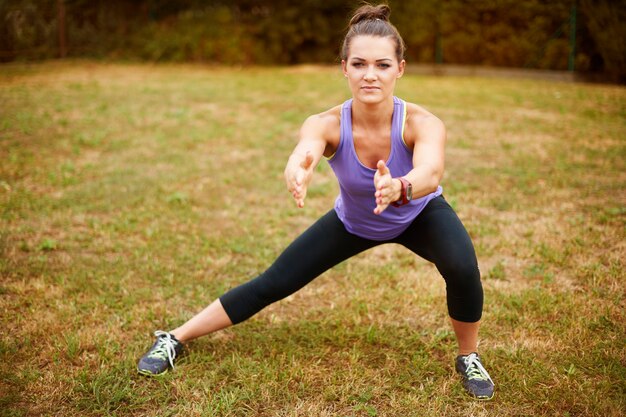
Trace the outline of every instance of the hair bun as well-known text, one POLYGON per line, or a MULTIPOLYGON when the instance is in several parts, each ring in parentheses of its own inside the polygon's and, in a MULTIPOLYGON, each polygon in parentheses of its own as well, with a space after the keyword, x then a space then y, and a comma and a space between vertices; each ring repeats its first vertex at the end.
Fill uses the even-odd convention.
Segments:
POLYGON ((389 22, 390 11, 391 13, 390 7, 386 4, 382 4, 375 6, 368 4, 364 4, 355 11, 354 14, 349 23, 349 26, 352 26, 364 21, 371 20, 379 19, 384 21, 389 22))
POLYGON ((354 13, 350 20, 348 29, 341 47, 341 59, 345 60, 348 58, 350 46, 352 39, 358 36, 369 36, 386 38, 390 38, 395 45, 395 55, 399 64, 404 58, 404 53, 406 48, 404 42, 394 25, 389 21, 390 11, 390 7, 386 4, 380 4, 375 6, 368 3, 364 2, 354 13))

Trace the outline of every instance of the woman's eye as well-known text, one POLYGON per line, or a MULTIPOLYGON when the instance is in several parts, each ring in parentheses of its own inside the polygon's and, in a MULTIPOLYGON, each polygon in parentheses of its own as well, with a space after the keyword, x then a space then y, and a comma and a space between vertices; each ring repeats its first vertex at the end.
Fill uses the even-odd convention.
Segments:
POLYGON ((353 63, 352 65, 357 68, 361 67, 365 64, 359 63, 353 63))
POLYGON ((379 64, 379 67, 385 69, 390 67, 390 65, 385 63, 381 64, 379 64))

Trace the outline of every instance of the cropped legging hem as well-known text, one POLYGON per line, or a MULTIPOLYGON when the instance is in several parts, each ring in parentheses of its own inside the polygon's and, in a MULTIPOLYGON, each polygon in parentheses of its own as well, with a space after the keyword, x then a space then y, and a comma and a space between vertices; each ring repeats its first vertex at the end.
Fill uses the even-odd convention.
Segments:
POLYGON ((474 248, 467 232, 457 215, 441 195, 432 200, 402 234, 391 240, 379 241, 366 239, 348 232, 334 210, 330 210, 290 244, 267 270, 255 278, 228 291, 220 297, 220 301, 231 321, 236 324, 249 318, 267 306, 296 292, 322 273, 343 261, 370 248, 387 243, 401 244, 419 256, 435 264, 445 281, 448 312, 450 317, 458 321, 472 323, 480 320, 483 306, 483 291, 474 248))

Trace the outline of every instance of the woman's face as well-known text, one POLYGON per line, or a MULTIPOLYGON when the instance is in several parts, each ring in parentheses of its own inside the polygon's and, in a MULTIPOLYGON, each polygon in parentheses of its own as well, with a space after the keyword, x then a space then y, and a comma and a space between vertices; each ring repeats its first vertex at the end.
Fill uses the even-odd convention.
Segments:
POLYGON ((347 78, 354 99, 369 104, 374 104, 383 102, 393 95, 396 80, 402 76, 405 66, 405 61, 398 62, 395 52, 395 43, 391 38, 365 35, 355 36, 351 41, 346 60, 342 60, 342 67, 344 74, 347 78))

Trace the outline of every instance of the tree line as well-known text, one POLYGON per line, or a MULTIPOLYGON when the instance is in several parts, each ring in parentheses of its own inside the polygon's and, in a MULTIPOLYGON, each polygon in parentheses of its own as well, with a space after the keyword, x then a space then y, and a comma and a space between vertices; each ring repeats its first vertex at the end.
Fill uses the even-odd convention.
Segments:
MULTIPOLYGON (((0 61, 37 60, 65 57, 82 57, 160 61, 186 61, 241 65, 256 64, 336 63, 348 16, 360 3, 354 0, 134 0, 0 0, 0 61)), ((602 72, 622 81, 626 80, 626 18, 626 2, 605 0, 422 0, 388 0, 393 12, 391 18, 407 43, 407 61, 414 63, 441 63, 602 72)))

